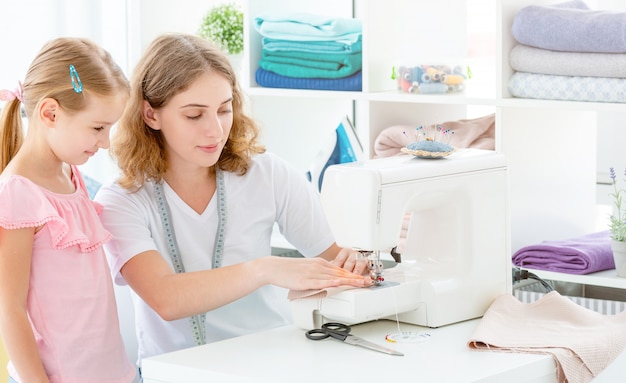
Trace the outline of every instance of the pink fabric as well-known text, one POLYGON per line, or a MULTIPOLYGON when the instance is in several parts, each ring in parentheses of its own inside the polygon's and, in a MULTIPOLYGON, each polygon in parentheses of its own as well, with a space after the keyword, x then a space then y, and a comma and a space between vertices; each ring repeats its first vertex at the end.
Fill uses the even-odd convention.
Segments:
MULTIPOLYGON (((43 226, 34 236, 30 281, 27 303, 27 309, 41 358, 51 381, 56 383, 97 382, 131 382, 135 374, 135 369, 126 354, 120 332, 113 286, 102 244, 111 237, 101 224, 94 204, 90 200, 77 168, 73 168, 77 190, 72 194, 57 194, 40 187, 24 177, 13 175, 6 175, 0 179, 0 226, 7 229, 43 226)), ((9 374, 19 381, 19 377, 10 362, 9 374)))
MULTIPOLYGON (((445 141, 456 148, 473 148, 491 150, 495 150, 495 114, 491 114, 486 116, 478 118, 444 122, 440 124, 444 131, 450 129, 450 142, 445 141)), ((374 150, 377 157, 388 157, 401 154, 401 148, 412 142, 416 126, 400 125, 394 125, 383 130, 376 139, 374 145, 374 150)), ((435 131, 432 125, 423 127, 429 131, 435 131)))
POLYGON ((603 315, 578 305, 554 291, 532 303, 523 303, 509 294, 503 294, 495 300, 484 315, 468 343, 469 348, 479 350, 547 354, 553 357, 557 366, 557 378, 559 382, 580 383, 589 382, 616 358, 626 348, 626 311, 616 315, 603 315))

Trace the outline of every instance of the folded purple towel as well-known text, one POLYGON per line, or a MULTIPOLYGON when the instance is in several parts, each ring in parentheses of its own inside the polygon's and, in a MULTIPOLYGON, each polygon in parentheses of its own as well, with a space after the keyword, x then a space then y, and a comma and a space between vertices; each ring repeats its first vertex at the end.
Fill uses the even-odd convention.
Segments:
POLYGON ((586 274, 615 268, 611 247, 610 231, 602 231, 560 241, 544 241, 540 244, 523 247, 514 253, 512 257, 512 263, 517 266, 534 269, 574 274, 586 274))
POLYGON ((572 0, 565 2, 548 6, 536 5, 530 5, 522 8, 515 14, 511 31, 514 38, 520 43, 539 48, 557 51, 582 52, 626 53, 626 12, 590 9, 583 0, 572 0))

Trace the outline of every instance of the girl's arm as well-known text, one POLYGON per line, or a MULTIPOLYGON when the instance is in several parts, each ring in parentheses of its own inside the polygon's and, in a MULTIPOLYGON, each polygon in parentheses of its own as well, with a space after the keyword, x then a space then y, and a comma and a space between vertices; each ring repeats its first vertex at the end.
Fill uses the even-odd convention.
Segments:
POLYGON ((35 228, 14 229, 10 230, 0 227, 0 280, 2 284, 0 291, 0 331, 9 357, 23 382, 49 382, 38 352, 33 332, 28 319, 26 307, 29 287, 32 246, 35 232, 35 228))
POLYGON ((321 258, 293 258, 269 256, 238 264, 214 269, 176 274, 157 251, 146 251, 131 258, 121 269, 121 273, 125 280, 142 299, 165 320, 174 320, 209 311, 243 297, 260 287, 269 284, 295 290, 320 289, 342 285, 361 287, 371 285, 371 278, 353 273, 321 258))

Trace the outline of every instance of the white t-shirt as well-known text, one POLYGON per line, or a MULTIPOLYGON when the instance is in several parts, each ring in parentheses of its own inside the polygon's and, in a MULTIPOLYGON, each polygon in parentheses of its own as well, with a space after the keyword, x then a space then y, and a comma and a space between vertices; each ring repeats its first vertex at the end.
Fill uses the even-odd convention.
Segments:
MULTIPOLYGON (((307 257, 318 255, 332 245, 334 240, 314 187, 293 167, 273 154, 265 153, 254 157, 248 172, 243 176, 228 172, 224 173, 227 218, 222 266, 244 262, 271 254, 271 235, 275 222, 288 241, 307 257)), ((125 284, 119 270, 133 256, 149 250, 157 250, 171 264, 153 183, 148 182, 138 192, 130 193, 116 184, 102 186, 95 199, 105 207, 102 216, 104 226, 113 234, 113 239, 105 245, 112 274, 117 284, 125 284)), ((207 343, 289 324, 291 317, 286 290, 273 286, 265 286, 243 298, 206 314, 206 333, 207 343)), ((198 214, 179 198, 165 181, 163 189, 167 200, 182 261, 186 271, 210 269, 218 221, 217 199, 215 194, 203 214, 198 214)), ((161 319, 140 297, 133 293, 140 362, 142 358, 196 346, 188 318, 168 322, 161 319)))

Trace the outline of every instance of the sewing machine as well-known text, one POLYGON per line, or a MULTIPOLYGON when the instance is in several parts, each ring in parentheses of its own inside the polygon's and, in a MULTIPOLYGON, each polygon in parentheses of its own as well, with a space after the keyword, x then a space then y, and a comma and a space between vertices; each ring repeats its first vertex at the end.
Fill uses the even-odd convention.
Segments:
POLYGON ((337 242, 342 247, 358 249, 369 257, 372 277, 380 281, 373 287, 333 291, 323 298, 304 298, 291 301, 295 325, 309 329, 330 321, 353 324, 385 318, 428 327, 437 327, 482 316, 497 295, 511 292, 511 262, 508 205, 508 172, 504 156, 495 152, 475 149, 460 149, 448 157, 440 159, 423 159, 407 155, 348 163, 329 167, 324 176, 321 194, 321 200, 337 242), (400 243, 400 262, 390 268, 382 268, 382 260, 400 243), (400 238, 404 226, 407 238, 400 238))

